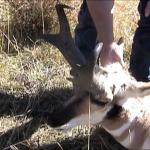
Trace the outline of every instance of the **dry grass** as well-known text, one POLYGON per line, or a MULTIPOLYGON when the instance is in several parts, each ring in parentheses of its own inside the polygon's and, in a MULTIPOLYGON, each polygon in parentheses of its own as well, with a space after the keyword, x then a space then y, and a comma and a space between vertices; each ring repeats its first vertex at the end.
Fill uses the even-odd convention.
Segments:
MULTIPOLYGON (((69 75, 69 68, 59 51, 49 44, 41 41, 36 41, 36 37, 35 33, 46 32, 58 32, 58 25, 56 15, 55 17, 54 5, 56 1, 43 0, 39 1, 33 0, 30 2, 27 0, 14 0, 8 1, 0 0, 0 77, 0 87, 1 91, 0 94, 1 98, 0 103, 0 149, 22 150, 31 149, 47 150, 60 149, 71 149, 76 150, 81 149, 85 150, 88 149, 88 140, 87 138, 89 131, 87 127, 78 127, 68 132, 64 133, 51 129, 46 120, 46 118, 42 118, 40 114, 36 117, 32 115, 28 117, 27 113, 31 111, 48 111, 52 112, 55 111, 57 105, 68 97, 72 92, 68 89, 72 86, 66 79, 69 75)), ((117 0, 115 6, 115 14, 114 18, 115 22, 114 27, 114 31, 116 39, 122 36, 125 40, 126 59, 128 60, 132 42, 133 35, 137 25, 138 16, 137 9, 138 1, 121 1, 117 0)), ((123 149, 107 134, 102 130, 97 127, 91 128, 90 145, 90 149, 123 149)), ((72 31, 73 31, 77 20, 77 14, 79 10, 80 2, 79 0, 70 0, 69 3, 77 8, 70 13, 66 13, 70 21, 72 31)))
POLYGON ((124 38, 125 50, 125 61, 128 61, 129 59, 131 47, 134 34, 135 30, 137 26, 138 18, 139 20, 139 15, 137 9, 138 5, 138 1, 134 1, 130 0, 127 2, 128 1, 123 1, 120 0, 116 1, 114 12, 115 13, 114 18, 114 32, 116 40, 122 37, 124 38))

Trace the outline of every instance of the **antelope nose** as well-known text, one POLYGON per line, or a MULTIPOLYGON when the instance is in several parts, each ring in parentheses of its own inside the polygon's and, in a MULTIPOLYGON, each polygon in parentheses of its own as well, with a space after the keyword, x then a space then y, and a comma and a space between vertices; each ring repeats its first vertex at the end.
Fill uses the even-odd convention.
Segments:
POLYGON ((66 132, 70 130, 71 130, 71 129, 68 124, 66 124, 59 127, 54 128, 58 131, 66 132))

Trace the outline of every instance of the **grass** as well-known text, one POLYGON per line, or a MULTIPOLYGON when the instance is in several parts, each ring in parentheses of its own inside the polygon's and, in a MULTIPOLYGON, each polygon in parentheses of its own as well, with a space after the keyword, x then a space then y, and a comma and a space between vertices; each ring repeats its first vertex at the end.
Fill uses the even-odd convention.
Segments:
MULTIPOLYGON (((36 41, 34 37, 36 32, 58 32, 58 27, 57 18, 55 17, 56 13, 53 6, 57 1, 37 1, 35 0, 30 2, 21 0, 19 4, 14 1, 8 1, 0 0, 0 94, 1 98, 0 103, 0 149, 22 150, 33 149, 37 150, 70 149, 76 150, 79 149, 86 150, 88 147, 88 127, 81 126, 73 129, 71 131, 64 133, 51 129, 46 120, 47 119, 40 116, 36 118, 34 115, 29 117, 27 114, 31 111, 47 111, 51 112, 55 111, 57 105, 70 96, 72 92, 70 89, 72 86, 70 82, 65 79, 69 76, 69 66, 63 58, 59 51, 49 44, 42 41, 36 41), (36 24, 32 24, 34 20, 36 20, 36 24), (45 24, 43 25, 43 19, 45 24)), ((119 0, 115 2, 114 28, 115 40, 124 37, 125 45, 125 60, 128 61, 133 37, 137 25, 138 17, 137 7, 138 1, 123 1, 119 0)), ((98 127, 91 127, 90 149, 123 149, 120 145, 115 142, 106 132, 98 127)), ((69 4, 76 7, 70 14, 66 11, 71 25, 72 33, 74 29, 77 21, 77 16, 81 2, 77 0, 71 0, 69 4)))

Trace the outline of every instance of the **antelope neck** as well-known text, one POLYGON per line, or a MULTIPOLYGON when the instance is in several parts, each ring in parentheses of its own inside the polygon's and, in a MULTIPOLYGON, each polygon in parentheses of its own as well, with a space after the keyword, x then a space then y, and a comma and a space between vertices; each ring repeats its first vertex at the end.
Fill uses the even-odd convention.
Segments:
POLYGON ((108 112, 105 119, 102 124, 105 129, 120 143, 125 147, 131 149, 145 149, 150 148, 149 128, 150 124, 149 118, 150 112, 150 111, 148 112, 146 107, 146 101, 148 100, 146 97, 146 99, 142 101, 135 99, 127 99, 126 101, 122 102, 120 102, 120 105, 114 105, 108 112))

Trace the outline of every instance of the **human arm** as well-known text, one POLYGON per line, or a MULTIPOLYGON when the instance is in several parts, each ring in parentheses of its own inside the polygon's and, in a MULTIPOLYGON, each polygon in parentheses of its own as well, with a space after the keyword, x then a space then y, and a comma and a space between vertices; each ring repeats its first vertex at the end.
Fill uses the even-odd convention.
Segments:
POLYGON ((98 40, 103 43, 103 48, 101 52, 100 59, 101 57, 101 63, 103 66, 117 61, 122 61, 117 53, 118 45, 114 42, 113 27, 113 18, 112 9, 114 4, 114 0, 107 0, 109 1, 103 0, 87 0, 87 3, 89 11, 94 22, 97 30, 98 36, 98 40))

